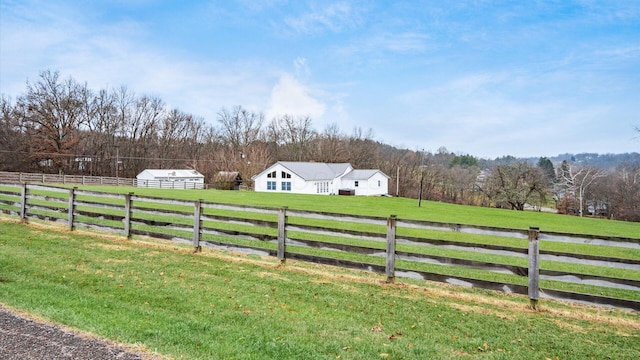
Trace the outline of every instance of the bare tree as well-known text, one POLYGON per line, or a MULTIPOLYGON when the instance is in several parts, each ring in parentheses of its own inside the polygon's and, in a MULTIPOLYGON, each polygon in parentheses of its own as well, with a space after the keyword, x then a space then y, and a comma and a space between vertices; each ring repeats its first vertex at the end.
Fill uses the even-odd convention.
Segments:
POLYGON ((475 166, 463 166, 457 165, 448 169, 450 176, 448 197, 447 201, 452 203, 463 204, 471 204, 473 200, 472 194, 475 189, 476 180, 479 174, 479 168, 475 166))
POLYGON ((423 191, 425 199, 442 201, 443 197, 445 179, 447 178, 447 169, 445 166, 435 163, 429 155, 425 161, 425 166, 423 170, 424 174, 424 184, 423 191))
POLYGON ((279 160, 310 161, 313 147, 313 142, 317 135, 312 126, 312 121, 310 117, 306 116, 292 116, 287 114, 273 119, 269 126, 268 132, 271 140, 275 140, 276 144, 283 150, 281 153, 282 158, 279 160))
POLYGON ((65 81, 61 81, 58 72, 44 71, 36 83, 27 83, 27 93, 17 99, 17 106, 30 138, 29 147, 34 160, 49 162, 57 172, 62 173, 69 171, 74 160, 73 155, 80 140, 80 127, 89 121, 84 106, 90 96, 90 92, 85 85, 80 85, 70 78, 65 81))
MULTIPOLYGON (((385 149, 383 159, 380 170, 391 177, 389 184, 390 192, 398 196, 408 196, 408 193, 413 190, 412 185, 414 180, 411 174, 414 172, 414 168, 419 165, 419 161, 415 162, 411 160, 415 157, 415 153, 407 149, 398 149, 389 146, 385 149)), ((339 161, 343 163, 347 161, 339 161)))
POLYGON ((231 145, 234 151, 241 153, 247 152, 250 145, 258 140, 264 120, 264 115, 261 113, 257 113, 246 110, 239 105, 230 110, 223 108, 218 113, 218 120, 222 128, 221 133, 225 141, 231 145))
POLYGON ((591 186, 587 189, 585 197, 592 200, 594 216, 610 217, 611 215, 613 206, 616 201, 616 187, 618 180, 618 176, 617 172, 607 172, 606 176, 596 179, 591 186))
POLYGON ((219 161, 218 155, 224 150, 225 146, 222 140, 222 136, 218 133, 219 129, 215 127, 208 127, 203 129, 199 147, 199 153, 201 157, 201 161, 199 163, 198 171, 202 173, 205 177, 205 179, 214 179, 219 171, 236 171, 236 169, 222 165, 219 161))
POLYGON ((525 162, 518 162, 514 164, 502 165, 496 166, 482 184, 479 184, 479 188, 498 206, 506 205, 513 209, 523 211, 526 204, 535 203, 539 204, 544 202, 546 197, 546 181, 540 169, 525 162))
POLYGON ((613 185, 612 207, 610 216, 620 220, 631 221, 640 221, 640 166, 623 166, 616 171, 616 179, 613 185))
POLYGON ((129 103, 125 116, 124 129, 125 133, 123 137, 127 141, 119 148, 121 156, 122 163, 117 166, 122 166, 121 173, 122 176, 133 177, 140 171, 146 168, 152 167, 161 168, 164 166, 162 159, 158 158, 155 152, 160 121, 165 111, 165 107, 163 102, 160 98, 144 96, 135 99, 133 103, 129 103))
POLYGON ((0 170, 5 171, 23 171, 28 170, 28 159, 25 158, 26 148, 26 143, 25 133, 19 121, 20 118, 25 118, 16 113, 18 110, 12 105, 11 100, 3 96, 0 100, 0 170))
POLYGON ((114 103, 115 98, 112 93, 105 90, 100 90, 97 94, 87 99, 84 105, 84 110, 87 121, 84 125, 80 142, 78 148, 78 173, 92 175, 110 175, 114 165, 111 161, 111 156, 109 149, 112 147, 117 129, 116 109, 114 103))
POLYGON ((324 131, 318 135, 315 150, 313 157, 316 160, 320 162, 327 162, 338 163, 347 162, 347 155, 345 147, 345 137, 341 134, 337 124, 333 123, 334 124, 327 125, 324 131))
POLYGON ((172 168, 185 167, 189 162, 187 159, 192 155, 188 153, 191 137, 196 131, 196 121, 191 114, 184 113, 176 109, 168 111, 160 120, 158 131, 158 150, 157 154, 159 158, 167 159, 167 163, 163 164, 163 167, 172 168))
POLYGON ((579 167, 563 162, 563 166, 561 166, 559 173, 561 186, 565 189, 566 194, 577 196, 579 207, 578 211, 580 216, 583 216, 585 204, 584 205, 585 198, 585 194, 589 186, 597 179, 606 176, 606 172, 602 170, 590 167, 579 167))
POLYGON ((378 163, 379 165, 379 156, 378 145, 374 140, 374 133, 372 129, 369 129, 365 134, 361 127, 356 127, 348 141, 347 145, 347 149, 349 160, 354 167, 359 168, 375 168, 378 163))

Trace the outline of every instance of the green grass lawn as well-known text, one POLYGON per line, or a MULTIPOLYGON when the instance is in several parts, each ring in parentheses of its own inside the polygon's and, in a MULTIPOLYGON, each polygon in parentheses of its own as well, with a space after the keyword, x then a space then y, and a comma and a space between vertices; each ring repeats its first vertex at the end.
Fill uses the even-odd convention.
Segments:
POLYGON ((526 297, 420 281, 405 280, 395 284, 384 284, 382 275, 290 261, 283 266, 274 258, 207 250, 193 255, 190 246, 143 238, 128 239, 82 231, 69 232, 63 225, 34 223, 28 226, 0 216, 0 303, 44 318, 120 342, 139 345, 172 358, 203 359, 461 359, 475 358, 506 359, 637 359, 640 341, 640 322, 637 313, 576 305, 545 300, 538 311, 529 310, 526 297))
POLYGON ((640 238, 640 223, 636 223, 559 215, 551 213, 528 211, 519 211, 458 205, 423 200, 420 208, 416 199, 401 198, 329 196, 291 194, 245 191, 196 190, 180 190, 150 189, 130 187, 102 187, 86 186, 81 189, 97 191, 125 193, 133 192, 138 195, 166 197, 189 200, 201 199, 205 201, 257 206, 276 207, 286 206, 295 209, 385 217, 393 214, 400 218, 510 228, 527 229, 531 226, 539 227, 543 231, 555 231, 575 233, 640 238))
MULTIPOLYGON (((418 207, 418 200, 405 198, 329 196, 274 193, 247 191, 197 190, 152 189, 132 187, 97 186, 78 186, 82 190, 124 194, 131 193, 142 196, 150 196, 190 200, 194 201, 200 199, 211 202, 279 208, 285 206, 293 209, 384 217, 394 214, 403 219, 411 219, 521 229, 527 229, 532 226, 539 227, 541 231, 554 231, 571 233, 640 238, 640 223, 625 222, 604 219, 584 218, 532 211, 517 211, 501 209, 466 206, 422 200, 422 206, 418 207)), ((14 191, 19 194, 19 187, 0 187, 0 189, 14 191)), ((45 195, 63 196, 59 193, 51 193, 40 190, 35 190, 45 195)))

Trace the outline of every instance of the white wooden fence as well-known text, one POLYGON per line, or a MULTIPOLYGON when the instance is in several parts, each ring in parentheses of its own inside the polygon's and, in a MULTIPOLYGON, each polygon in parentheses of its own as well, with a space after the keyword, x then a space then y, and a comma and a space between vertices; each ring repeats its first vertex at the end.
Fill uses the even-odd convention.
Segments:
POLYGON ((24 183, 59 184, 86 185, 130 186, 148 188, 179 189, 205 189, 205 183, 200 183, 181 181, 159 180, 139 180, 130 178, 74 175, 66 175, 35 173, 9 172, 0 172, 0 183, 7 183, 20 184, 24 183))

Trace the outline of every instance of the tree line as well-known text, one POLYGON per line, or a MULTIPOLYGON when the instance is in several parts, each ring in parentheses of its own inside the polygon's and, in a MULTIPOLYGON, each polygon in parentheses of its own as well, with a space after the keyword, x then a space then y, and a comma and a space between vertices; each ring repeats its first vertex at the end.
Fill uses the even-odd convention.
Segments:
POLYGON ((314 128, 312 119, 307 116, 282 115, 266 120, 263 113, 249 110, 239 105, 219 110, 213 122, 168 106, 158 97, 138 94, 124 86, 110 89, 94 90, 72 78, 63 79, 57 71, 46 70, 40 73, 36 81, 26 83, 26 90, 14 99, 3 96, 0 102, 0 171, 40 172, 100 176, 134 177, 146 168, 191 168, 203 173, 208 183, 215 183, 220 172, 240 172, 247 187, 252 188, 251 177, 277 161, 349 162, 356 168, 377 168, 390 176, 389 194, 398 196, 471 205, 492 206, 523 210, 529 205, 538 209, 553 207, 566 214, 607 216, 627 220, 640 221, 640 169, 638 164, 621 166, 612 171, 605 171, 566 161, 556 167, 548 158, 542 158, 536 163, 507 156, 490 160, 452 153, 443 147, 433 152, 397 148, 374 140, 374 131, 356 128, 347 134, 334 123, 319 131, 314 128))

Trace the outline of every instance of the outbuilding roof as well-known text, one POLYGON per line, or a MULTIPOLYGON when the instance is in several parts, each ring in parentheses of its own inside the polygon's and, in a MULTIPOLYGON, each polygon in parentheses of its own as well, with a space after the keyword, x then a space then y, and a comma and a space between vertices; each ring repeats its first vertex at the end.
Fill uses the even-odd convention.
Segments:
POLYGON ((137 178, 143 176, 148 176, 156 178, 204 178, 204 175, 195 170, 189 169, 144 169, 141 173, 137 175, 137 178))

